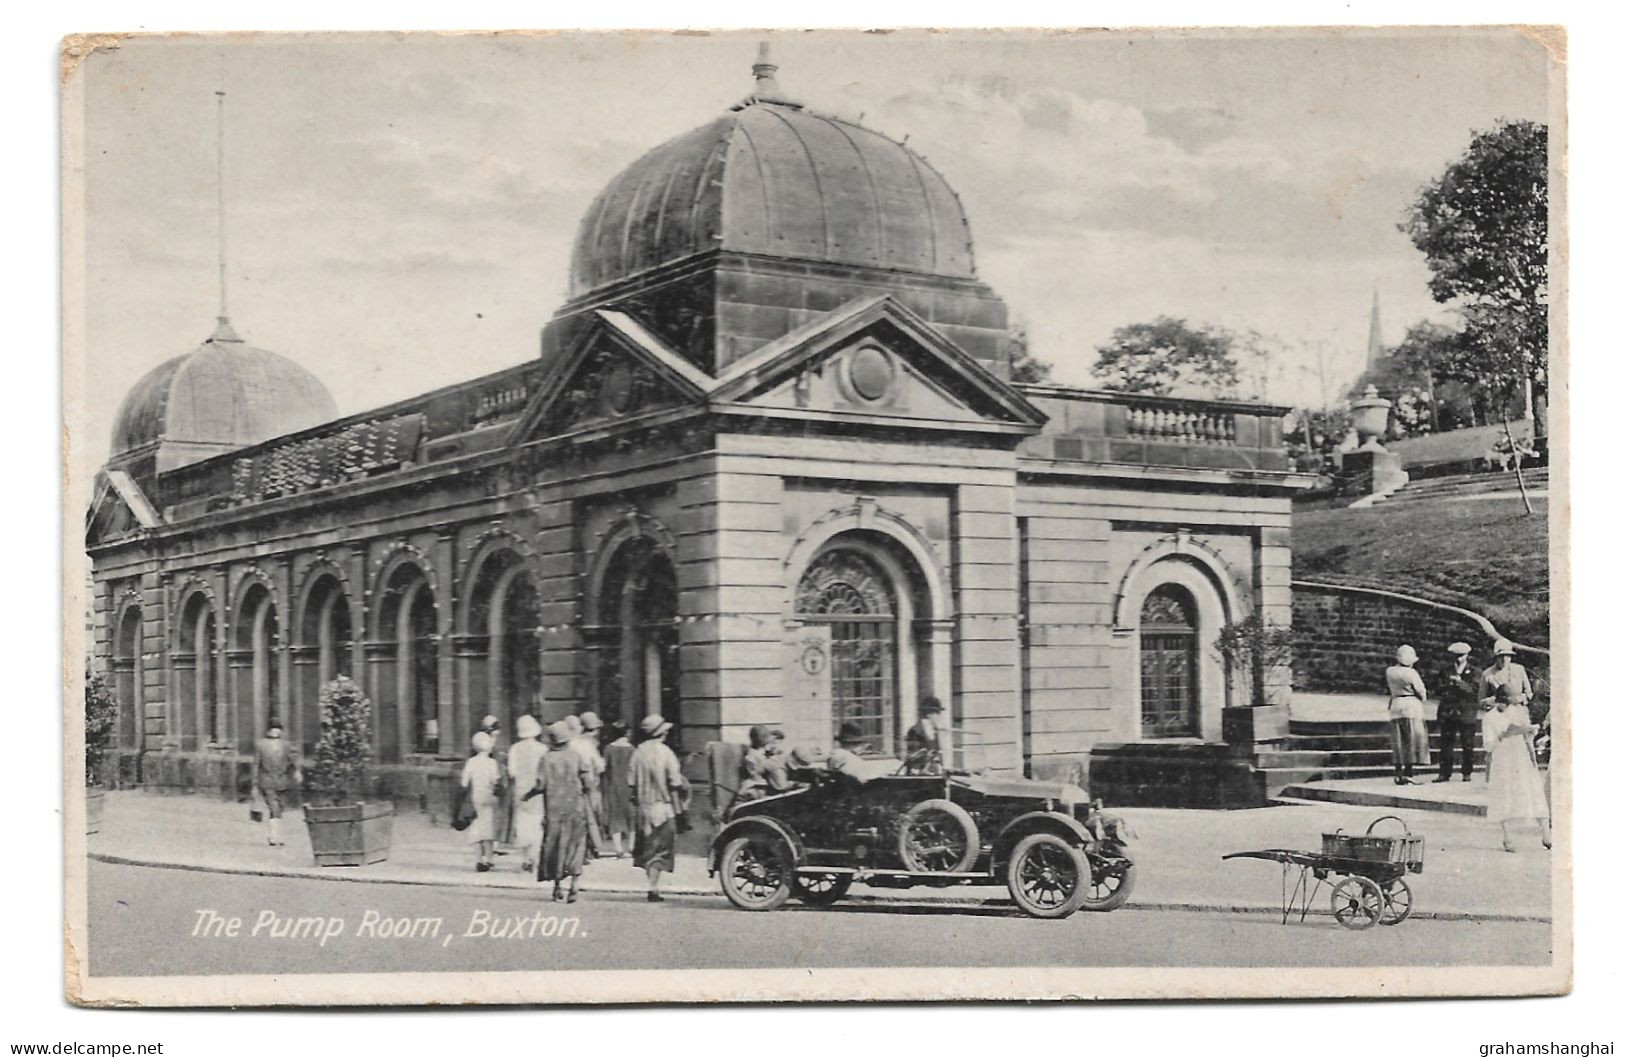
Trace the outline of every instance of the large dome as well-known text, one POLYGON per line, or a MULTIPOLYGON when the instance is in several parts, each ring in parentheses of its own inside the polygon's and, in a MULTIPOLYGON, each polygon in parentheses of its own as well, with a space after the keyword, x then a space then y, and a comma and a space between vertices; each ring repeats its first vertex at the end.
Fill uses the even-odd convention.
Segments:
POLYGON ((613 179, 594 201, 579 227, 571 269, 572 298, 653 267, 715 249, 891 269, 964 279, 976 277, 969 228, 957 195, 925 160, 902 144, 854 124, 809 111, 785 99, 772 79, 773 66, 757 64, 758 92, 725 116, 655 148, 613 179))
POLYGON ((287 358, 245 344, 222 317, 216 332, 194 351, 163 362, 135 384, 119 408, 111 443, 115 458, 152 445, 161 445, 158 469, 163 470, 313 426, 337 417, 333 396, 316 376, 287 358))

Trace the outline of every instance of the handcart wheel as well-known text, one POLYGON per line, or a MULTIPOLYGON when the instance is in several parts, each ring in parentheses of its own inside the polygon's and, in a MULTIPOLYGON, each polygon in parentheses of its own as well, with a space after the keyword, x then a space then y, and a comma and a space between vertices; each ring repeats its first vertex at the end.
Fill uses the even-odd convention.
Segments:
POLYGON ((1407 919, 1411 914, 1413 903, 1413 893, 1411 888, 1403 878, 1397 878, 1384 887, 1385 903, 1380 923, 1384 925, 1396 925, 1407 919))
POLYGON ((1387 905, 1382 892, 1376 883, 1365 877, 1351 875, 1338 882, 1331 895, 1334 918, 1344 927, 1353 930, 1364 930, 1376 925, 1381 918, 1387 905))

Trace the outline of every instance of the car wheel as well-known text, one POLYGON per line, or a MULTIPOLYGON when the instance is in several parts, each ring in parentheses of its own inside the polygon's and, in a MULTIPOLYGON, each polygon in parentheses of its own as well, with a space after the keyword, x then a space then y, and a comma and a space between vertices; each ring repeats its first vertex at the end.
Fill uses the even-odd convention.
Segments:
POLYGON ((1136 868, 1134 863, 1125 858, 1098 860, 1090 858, 1091 875, 1090 881, 1080 902, 1080 909, 1095 912, 1105 912, 1117 909, 1125 904, 1134 887, 1136 876, 1136 868))
POLYGON ((899 821, 898 851, 905 868, 920 873, 956 873, 970 870, 980 853, 980 835, 974 819, 961 807, 946 799, 932 799, 913 805, 899 821))
POLYGON ((781 839, 768 834, 749 834, 735 838, 727 844, 721 856, 719 873, 724 894, 735 906, 745 910, 760 911, 773 910, 782 906, 791 894, 794 875, 790 851, 781 839))
POLYGON ((1070 915, 1079 907, 1091 877, 1089 864, 1082 850, 1063 838, 1050 833, 1034 833, 1018 842, 1010 857, 1007 868, 1007 885, 1014 902, 1028 915, 1041 918, 1062 918, 1070 915))
POLYGON ((792 884, 795 897, 803 903, 812 906, 827 906, 835 903, 847 894, 853 882, 853 875, 849 873, 831 873, 827 874, 795 874, 792 884))

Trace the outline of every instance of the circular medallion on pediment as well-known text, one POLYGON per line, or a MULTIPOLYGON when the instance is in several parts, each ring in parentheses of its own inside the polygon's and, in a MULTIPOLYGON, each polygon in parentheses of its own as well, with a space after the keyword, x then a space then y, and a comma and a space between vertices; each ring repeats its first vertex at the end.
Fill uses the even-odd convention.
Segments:
POLYGON ((879 401, 888 395, 896 379, 897 369, 892 359, 885 351, 874 345, 866 345, 855 350, 848 358, 847 369, 848 381, 853 391, 864 400, 879 401))

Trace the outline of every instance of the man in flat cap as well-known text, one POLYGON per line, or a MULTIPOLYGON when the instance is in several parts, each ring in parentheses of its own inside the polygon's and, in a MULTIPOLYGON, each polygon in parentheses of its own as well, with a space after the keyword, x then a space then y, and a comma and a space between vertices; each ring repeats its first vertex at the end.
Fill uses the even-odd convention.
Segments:
POLYGON ((1471 781, 1474 765, 1476 735, 1479 724, 1478 683, 1480 672, 1470 661, 1471 645, 1458 641, 1447 647, 1451 658, 1438 677, 1437 688, 1437 721, 1440 734, 1440 765, 1436 783, 1448 782, 1453 777, 1456 748, 1460 746, 1462 781, 1471 781))

